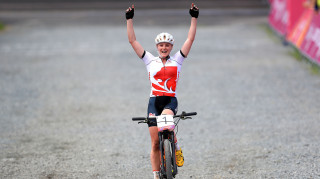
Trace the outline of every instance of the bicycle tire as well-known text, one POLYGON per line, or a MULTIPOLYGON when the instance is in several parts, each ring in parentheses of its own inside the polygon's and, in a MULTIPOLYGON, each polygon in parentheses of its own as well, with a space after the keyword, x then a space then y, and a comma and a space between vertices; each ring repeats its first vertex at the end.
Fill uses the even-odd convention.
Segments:
POLYGON ((172 173, 172 158, 171 145, 171 141, 170 143, 169 139, 165 139, 164 142, 165 159, 166 178, 168 179, 172 179, 173 178, 172 173))

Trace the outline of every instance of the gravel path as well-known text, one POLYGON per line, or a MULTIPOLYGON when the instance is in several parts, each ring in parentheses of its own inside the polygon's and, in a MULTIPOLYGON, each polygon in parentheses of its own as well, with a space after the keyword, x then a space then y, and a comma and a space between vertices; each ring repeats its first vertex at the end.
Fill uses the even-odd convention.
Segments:
MULTIPOLYGON (((145 66, 134 53, 127 41, 125 20, 122 11, 66 11, 34 12, 24 11, 20 12, 0 12, 0 19, 9 25, 7 30, 0 33, 0 178, 151 178, 152 174, 149 159, 150 141, 146 125, 138 125, 130 120, 132 116, 145 116, 149 92, 149 84, 145 66)), ((267 33, 267 18, 264 14, 241 11, 225 14, 221 11, 206 10, 200 17, 196 40, 188 59, 184 64, 178 87, 179 110, 197 111, 198 115, 192 120, 180 122, 178 138, 185 154, 185 166, 180 168, 178 178, 320 178, 320 129, 320 77, 311 73, 307 66, 293 58, 289 48, 282 46, 279 40, 267 33)), ((167 31, 173 34, 176 40, 174 51, 178 51, 186 37, 190 19, 184 11, 166 10, 169 18, 162 16, 162 11, 137 10, 135 18, 135 29, 137 38, 147 50, 155 53, 153 39, 159 32, 167 31)))

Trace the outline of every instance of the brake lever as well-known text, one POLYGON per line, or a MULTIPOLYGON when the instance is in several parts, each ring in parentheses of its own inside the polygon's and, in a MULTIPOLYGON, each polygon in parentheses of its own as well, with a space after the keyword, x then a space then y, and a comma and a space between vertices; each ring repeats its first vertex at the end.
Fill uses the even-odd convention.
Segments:
POLYGON ((138 124, 143 123, 147 123, 146 119, 145 121, 139 121, 138 124))
POLYGON ((191 119, 193 118, 191 117, 181 117, 182 120, 191 119))

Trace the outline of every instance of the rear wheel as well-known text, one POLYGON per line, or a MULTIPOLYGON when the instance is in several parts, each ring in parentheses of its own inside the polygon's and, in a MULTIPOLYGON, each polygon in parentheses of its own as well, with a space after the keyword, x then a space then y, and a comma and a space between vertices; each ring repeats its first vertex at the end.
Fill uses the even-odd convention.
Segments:
POLYGON ((165 167, 166 171, 167 179, 171 179, 173 178, 172 173, 172 155, 171 144, 169 140, 167 139, 165 139, 164 142, 165 159, 165 167))

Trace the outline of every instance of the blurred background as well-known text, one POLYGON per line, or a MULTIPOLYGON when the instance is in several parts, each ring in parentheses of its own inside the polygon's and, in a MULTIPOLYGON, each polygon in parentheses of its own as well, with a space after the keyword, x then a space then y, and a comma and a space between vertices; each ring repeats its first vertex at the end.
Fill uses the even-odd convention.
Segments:
POLYGON ((301 8, 302 4, 289 0, 272 0, 276 6, 269 6, 269 1, 255 0, 167 0, 163 1, 153 0, 118 1, 86 0, 0 0, 0 125, 0 178, 38 178, 42 179, 63 178, 152 178, 152 171, 149 159, 150 153, 150 139, 147 126, 130 121, 132 117, 146 116, 150 89, 147 72, 143 62, 136 55, 128 42, 126 27, 125 11, 131 4, 135 4, 134 26, 137 39, 146 50, 157 55, 154 40, 157 34, 164 31, 172 34, 176 41, 172 52, 178 51, 186 39, 190 23, 189 7, 193 1, 200 9, 196 38, 188 57, 184 62, 177 89, 179 111, 198 112, 197 117, 179 123, 178 141, 184 152, 185 163, 176 178, 208 179, 215 178, 319 178, 320 102, 320 81, 319 74, 302 55, 285 40, 288 33, 278 34, 275 28, 269 25, 269 15, 273 7, 283 13, 274 13, 276 27, 284 27, 278 21, 287 22, 284 2, 290 2, 301 8))
MULTIPOLYGON (((48 10, 57 9, 116 9, 122 9, 128 5, 132 3, 136 4, 140 8, 177 8, 185 8, 185 5, 189 5, 191 1, 183 0, 163 0, 165 1, 155 0, 151 1, 145 0, 134 0, 130 1, 124 0, 1 0, 0 3, 1 3, 0 10, 35 10, 44 9, 48 10)), ((267 8, 268 0, 243 0, 239 1, 235 0, 200 0, 198 1, 194 1, 197 5, 203 9, 218 8, 267 8)))

